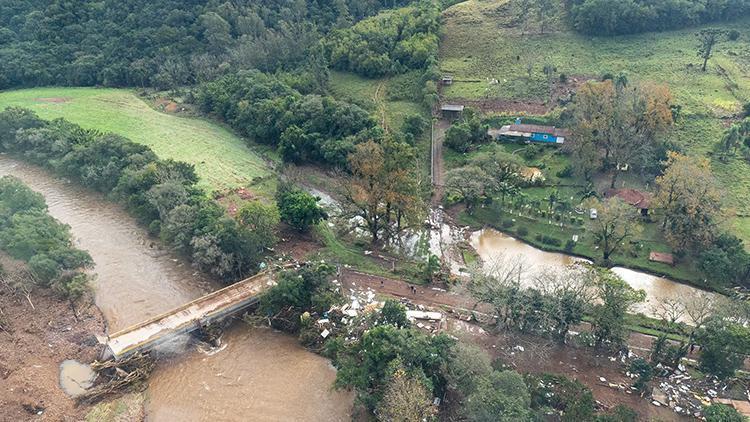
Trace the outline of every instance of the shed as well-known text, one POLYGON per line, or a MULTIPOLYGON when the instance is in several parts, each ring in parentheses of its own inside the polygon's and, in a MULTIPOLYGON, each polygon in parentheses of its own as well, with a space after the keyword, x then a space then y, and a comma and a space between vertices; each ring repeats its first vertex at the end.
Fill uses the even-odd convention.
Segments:
POLYGON ((655 252, 651 251, 649 257, 649 261, 658 262, 666 264, 673 266, 674 264, 674 258, 672 254, 668 253, 655 252))
POLYGON ((448 104, 443 104, 441 107, 441 113, 444 118, 449 119, 455 119, 459 118, 464 110, 464 105, 448 104))
POLYGON ((570 135, 567 130, 551 126, 547 126, 528 124, 522 124, 517 121, 515 124, 502 126, 500 129, 488 129, 488 135, 494 139, 499 140, 503 138, 508 138, 528 142, 532 142, 552 144, 563 144, 566 137, 570 135))
POLYGON ((639 210, 641 214, 645 216, 648 215, 651 203, 651 198, 650 194, 633 189, 627 188, 621 189, 610 189, 605 192, 605 198, 611 198, 616 196, 639 210))

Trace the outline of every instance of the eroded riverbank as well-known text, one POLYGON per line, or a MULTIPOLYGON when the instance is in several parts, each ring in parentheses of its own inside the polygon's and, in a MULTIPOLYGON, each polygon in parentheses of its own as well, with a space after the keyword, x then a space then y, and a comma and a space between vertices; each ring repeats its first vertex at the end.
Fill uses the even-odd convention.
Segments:
MULTIPOLYGON (((326 360, 303 349, 293 338, 263 330, 252 330, 240 325, 229 329, 223 338, 226 348, 209 357, 192 349, 157 367, 147 390, 146 420, 175 420, 175 411, 181 407, 190 408, 190 420, 286 420, 303 414, 305 420, 348 420, 353 400, 353 395, 330 391, 335 371, 326 360), (223 379, 218 373, 225 374, 233 380, 223 379)), ((11 174, 45 196, 51 216, 70 226, 78 247, 89 251, 96 265, 95 302, 105 316, 111 332, 141 321, 192 300, 218 287, 218 283, 199 274, 185 262, 162 250, 131 217, 117 205, 92 192, 60 179, 37 167, 0 155, 0 176, 11 174)), ((178 413, 178 419, 185 420, 184 413, 178 413)))

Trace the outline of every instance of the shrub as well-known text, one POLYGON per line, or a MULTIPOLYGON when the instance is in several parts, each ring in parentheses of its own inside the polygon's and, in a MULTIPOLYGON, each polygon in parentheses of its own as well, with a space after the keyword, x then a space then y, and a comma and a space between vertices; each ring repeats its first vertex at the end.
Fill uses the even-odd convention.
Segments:
POLYGON ((727 36, 729 40, 734 41, 738 40, 740 36, 740 32, 738 30, 734 29, 732 30, 730 30, 727 36))
POLYGON ((725 405, 716 403, 709 406, 704 409, 704 416, 707 422, 742 422, 746 420, 739 412, 732 407, 725 405))
POLYGON ((276 200, 280 215, 280 219, 302 233, 311 227, 328 218, 327 213, 318 204, 319 199, 308 193, 302 190, 289 185, 281 183, 276 195, 276 200))
POLYGON ((573 166, 569 164, 564 168, 556 173, 556 176, 560 178, 568 178, 572 176, 574 171, 573 166))
POLYGON ((512 219, 507 219, 502 222, 502 226, 504 229, 508 229, 512 227, 515 223, 512 219))
POLYGON ((528 235, 528 228, 524 226, 521 226, 517 228, 517 234, 522 237, 524 237, 528 235))
POLYGON ((568 78, 566 74, 564 73, 560 73, 559 78, 560 83, 566 84, 568 78))
POLYGON ((572 239, 568 239, 564 247, 564 250, 567 252, 572 252, 576 245, 576 241, 575 243, 572 239))
POLYGON ((540 241, 545 244, 555 246, 559 246, 563 243, 560 239, 553 237, 545 235, 541 235, 537 234, 537 240, 540 241))

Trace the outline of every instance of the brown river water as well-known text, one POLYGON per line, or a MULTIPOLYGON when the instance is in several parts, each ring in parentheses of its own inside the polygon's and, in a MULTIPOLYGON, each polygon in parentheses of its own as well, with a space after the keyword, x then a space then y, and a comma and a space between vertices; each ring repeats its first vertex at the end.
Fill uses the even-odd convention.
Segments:
MULTIPOLYGON (((533 284, 534 275, 545 270, 558 270, 577 262, 582 262, 586 260, 559 253, 547 252, 536 248, 493 229, 486 229, 473 233, 471 237, 471 244, 485 263, 491 266, 494 261, 511 260, 521 261, 527 269, 520 284, 529 286, 533 284)), ((625 268, 615 267, 611 269, 633 288, 645 290, 646 294, 646 301, 634 306, 633 310, 649 316, 655 316, 655 309, 662 300, 669 299, 687 299, 701 294, 715 296, 699 289, 664 278, 625 268)))
MULTIPOLYGON (((151 378, 147 394, 146 412, 148 421, 341 421, 350 420, 353 398, 350 393, 331 391, 335 370, 326 359, 305 350, 292 337, 262 329, 252 329, 236 323, 223 336, 224 347, 211 353, 192 349, 159 364, 151 378)), ((99 195, 58 178, 39 168, 0 155, 0 176, 9 174, 18 177, 33 189, 44 195, 51 215, 71 227, 77 246, 89 252, 95 263, 95 300, 107 320, 111 333, 183 304, 219 287, 218 283, 196 272, 184 261, 162 250, 131 217, 118 206, 99 195)))

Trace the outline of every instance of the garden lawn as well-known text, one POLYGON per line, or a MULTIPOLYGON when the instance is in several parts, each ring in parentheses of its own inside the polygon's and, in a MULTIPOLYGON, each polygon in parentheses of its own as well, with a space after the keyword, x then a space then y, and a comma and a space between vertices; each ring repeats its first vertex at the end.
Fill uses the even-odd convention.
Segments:
MULTIPOLYGON (((705 73, 700 70, 700 60, 696 54, 696 37, 697 27, 674 31, 611 37, 583 36, 568 30, 558 18, 553 32, 539 35, 537 25, 528 26, 522 31, 509 0, 468 0, 444 10, 440 57, 441 72, 454 76, 454 83, 443 90, 443 97, 449 100, 475 99, 528 101, 538 103, 548 101, 551 83, 542 71, 546 63, 554 66, 556 71, 551 79, 553 85, 560 86, 560 73, 567 77, 598 78, 607 73, 614 75, 624 72, 630 81, 651 81, 668 84, 674 98, 674 103, 682 107, 672 139, 679 148, 688 154, 711 157, 714 172, 727 191, 727 202, 733 215, 726 227, 750 245, 750 164, 738 155, 726 163, 714 158, 713 153, 725 127, 738 117, 742 105, 750 100, 750 18, 707 26, 738 30, 740 35, 737 41, 721 41, 705 73), (531 63, 531 77, 527 72, 531 63)), ((510 103, 505 111, 512 115, 516 106, 510 103)))
POLYGON ((240 138, 221 126, 199 118, 179 117, 156 111, 129 90, 86 88, 37 88, 0 92, 0 109, 10 106, 18 106, 32 109, 44 119, 64 118, 85 128, 115 133, 150 147, 161 158, 193 163, 200 178, 199 186, 207 190, 225 191, 233 188, 245 187, 257 194, 266 197, 272 197, 275 183, 272 165, 255 152, 240 138))

